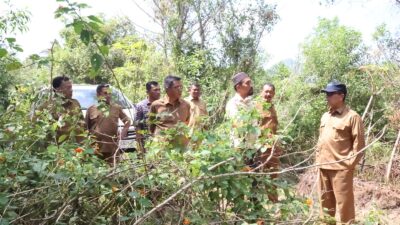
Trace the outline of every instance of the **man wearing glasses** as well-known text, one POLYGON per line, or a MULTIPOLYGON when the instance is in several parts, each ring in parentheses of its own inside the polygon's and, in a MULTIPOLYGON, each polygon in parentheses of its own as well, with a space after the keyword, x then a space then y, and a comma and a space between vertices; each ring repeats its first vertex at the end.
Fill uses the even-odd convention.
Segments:
POLYGON ((355 168, 362 156, 359 151, 365 147, 364 130, 362 119, 357 113, 349 108, 345 103, 347 92, 346 86, 338 82, 334 81, 325 86, 327 87, 321 91, 326 93, 326 99, 330 110, 321 117, 320 132, 317 148, 316 162, 319 167, 319 188, 321 204, 321 216, 325 209, 330 216, 335 217, 336 210, 339 215, 339 221, 346 224, 354 222, 355 216, 355 212, 353 186, 353 174, 355 168))
POLYGON ((131 122, 128 116, 123 112, 122 107, 111 102, 111 91, 108 84, 101 84, 97 86, 96 93, 97 91, 98 104, 90 106, 87 111, 85 117, 87 128, 90 132, 96 136, 96 143, 98 147, 98 153, 100 153, 102 158, 106 160, 110 165, 114 165, 119 159, 120 152, 118 151, 118 140, 126 137, 131 122), (118 122, 120 118, 124 125, 122 130, 118 136, 118 122))
POLYGON ((188 139, 183 135, 176 131, 176 133, 172 134, 171 128, 176 128, 179 123, 183 123, 187 125, 189 123, 190 115, 190 104, 181 98, 183 88, 180 77, 169 75, 164 80, 164 87, 166 92, 166 96, 160 99, 153 102, 150 107, 149 118, 149 130, 152 135, 155 136, 165 135, 167 133, 171 136, 167 137, 170 143, 174 145, 174 147, 184 147, 188 144, 188 139))

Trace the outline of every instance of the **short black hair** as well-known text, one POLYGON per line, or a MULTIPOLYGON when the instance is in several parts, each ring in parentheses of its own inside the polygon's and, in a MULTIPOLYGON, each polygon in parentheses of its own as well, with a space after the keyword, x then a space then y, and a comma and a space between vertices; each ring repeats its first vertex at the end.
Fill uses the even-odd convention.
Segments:
POLYGON ((164 87, 166 90, 172 87, 174 81, 180 81, 181 79, 181 78, 176 76, 170 75, 168 75, 164 80, 164 87))
POLYGON ((265 83, 264 86, 268 86, 272 88, 274 92, 275 90, 275 86, 271 83, 265 83))
POLYGON ((96 89, 96 93, 99 94, 101 93, 102 89, 106 87, 108 88, 111 86, 108 84, 101 84, 99 85, 98 85, 96 89))
POLYGON ((151 89, 152 87, 153 86, 158 86, 159 85, 158 82, 154 81, 150 81, 146 83, 146 89, 148 93, 151 89))
POLYGON ((68 78, 70 77, 62 76, 59 76, 55 77, 52 81, 53 90, 54 89, 56 89, 60 87, 62 83, 63 82, 71 80, 68 78))
POLYGON ((193 86, 200 88, 201 88, 201 85, 199 83, 195 82, 193 83, 191 83, 189 87, 189 91, 192 87, 193 86))

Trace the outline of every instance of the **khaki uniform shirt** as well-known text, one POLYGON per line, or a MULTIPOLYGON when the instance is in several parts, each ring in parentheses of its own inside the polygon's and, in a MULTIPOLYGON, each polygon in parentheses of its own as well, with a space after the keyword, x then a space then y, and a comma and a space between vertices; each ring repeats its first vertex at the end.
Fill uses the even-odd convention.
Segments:
MULTIPOLYGON (((316 164, 332 162, 344 159, 353 155, 365 147, 364 130, 362 119, 357 113, 346 106, 334 111, 331 110, 323 115, 321 119, 320 130, 320 134, 317 146, 316 164)), ((361 158, 363 154, 360 154, 356 157, 354 157, 341 162, 319 166, 323 169, 336 170, 341 170, 354 169, 361 158)))
POLYGON ((268 109, 264 109, 263 106, 263 104, 258 104, 257 107, 261 115, 261 117, 260 126, 262 130, 266 130, 269 129, 269 132, 272 134, 276 134, 277 132, 278 122, 276 110, 275 111, 274 105, 271 105, 268 109))
MULTIPOLYGON (((266 139, 272 139, 274 142, 273 136, 277 134, 278 120, 277 113, 273 104, 272 104, 267 108, 263 108, 265 107, 263 103, 258 103, 256 106, 258 111, 261 117, 260 122, 261 136, 266 139)), ((275 143, 274 150, 274 155, 269 160, 265 167, 267 170, 271 167, 277 168, 280 164, 279 157, 282 153, 280 146, 275 143)), ((274 143, 268 142, 263 146, 267 146, 267 150, 259 155, 256 159, 261 163, 265 162, 270 156, 272 152, 272 148, 274 143)))
POLYGON ((200 99, 199 100, 195 100, 190 96, 185 99, 190 105, 190 117, 188 126, 192 128, 192 129, 200 126, 201 118, 208 115, 207 110, 207 108, 205 102, 200 99))
POLYGON ((182 99, 180 99, 174 103, 170 103, 168 97, 164 97, 164 98, 157 100, 152 103, 150 107, 149 118, 149 124, 150 133, 157 135, 163 130, 174 127, 180 122, 187 124, 189 123, 190 115, 190 107, 189 103, 182 99))
MULTIPOLYGON (((84 132, 85 130, 85 124, 83 115, 81 111, 81 107, 79 102, 75 99, 68 99, 56 97, 52 100, 46 101, 43 105, 39 107, 38 111, 48 110, 52 116, 54 120, 58 122, 59 125, 56 132, 56 139, 59 145, 66 140, 72 139, 78 143, 81 143, 85 138, 84 132)), ((37 120, 37 116, 35 114, 33 120, 37 120)))
POLYGON ((123 121, 124 124, 130 120, 128 116, 123 112, 122 107, 116 104, 111 104, 110 108, 105 107, 108 112, 108 114, 99 109, 97 105, 93 105, 89 107, 86 113, 86 117, 85 117, 88 130, 95 135, 100 152, 114 153, 118 147, 118 125, 119 119, 123 121))

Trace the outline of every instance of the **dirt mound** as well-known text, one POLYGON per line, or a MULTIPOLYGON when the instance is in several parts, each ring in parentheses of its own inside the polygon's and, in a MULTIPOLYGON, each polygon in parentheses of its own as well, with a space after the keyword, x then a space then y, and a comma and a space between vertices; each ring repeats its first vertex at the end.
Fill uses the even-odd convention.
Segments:
MULTIPOLYGON (((366 165, 363 171, 360 175, 364 179, 370 180, 369 177, 371 177, 375 180, 378 179, 379 181, 383 181, 386 175, 387 165, 387 163, 380 163, 382 164, 374 165, 366 165)), ((390 179, 391 180, 397 181, 397 183, 400 183, 400 157, 398 157, 394 159, 391 170, 390 179)))

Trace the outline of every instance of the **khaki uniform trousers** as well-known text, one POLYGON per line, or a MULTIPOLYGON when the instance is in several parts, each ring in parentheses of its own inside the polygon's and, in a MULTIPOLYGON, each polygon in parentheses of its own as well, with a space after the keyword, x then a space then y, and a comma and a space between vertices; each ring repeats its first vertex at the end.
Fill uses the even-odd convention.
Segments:
POLYGON ((339 217, 339 221, 346 224, 354 222, 355 216, 354 194, 353 191, 353 176, 354 170, 337 170, 319 169, 319 192, 321 203, 321 217, 326 209, 330 216, 334 217, 337 210, 339 217))

